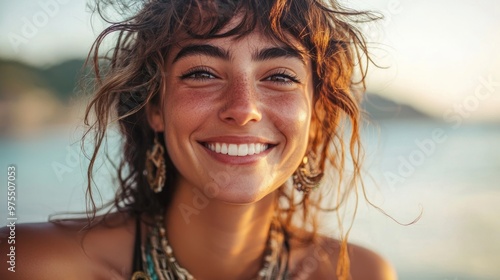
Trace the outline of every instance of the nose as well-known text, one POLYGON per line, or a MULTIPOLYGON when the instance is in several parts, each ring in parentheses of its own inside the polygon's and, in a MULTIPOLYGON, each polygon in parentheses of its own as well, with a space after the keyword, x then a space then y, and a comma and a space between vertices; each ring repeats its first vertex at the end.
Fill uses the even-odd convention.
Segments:
POLYGON ((234 81, 225 93, 224 97, 225 99, 224 105, 219 114, 220 119, 225 122, 231 124, 241 126, 254 122, 259 122, 262 118, 258 97, 256 93, 255 85, 245 80, 240 81, 234 81))

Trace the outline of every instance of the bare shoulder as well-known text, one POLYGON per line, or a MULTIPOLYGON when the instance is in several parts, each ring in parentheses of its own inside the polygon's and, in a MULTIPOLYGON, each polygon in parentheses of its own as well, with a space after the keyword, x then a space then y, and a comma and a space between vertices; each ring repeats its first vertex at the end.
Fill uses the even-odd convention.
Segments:
MULTIPOLYGON (((297 279, 337 279, 336 273, 339 260, 340 244, 338 240, 322 236, 316 238, 315 242, 306 246, 295 245, 295 258, 292 258, 291 266, 295 268, 297 279)), ((381 256, 373 251, 357 245, 352 244, 348 244, 348 249, 350 265, 350 273, 353 280, 392 280, 397 279, 395 271, 391 264, 381 256)))
MULTIPOLYGON (((103 250, 96 249, 114 249, 110 247, 102 247, 110 232, 100 226, 93 230, 86 231, 82 230, 87 223, 83 220, 72 220, 59 223, 42 223, 16 224, 15 227, 9 226, 0 229, 0 279, 123 279, 116 271, 116 263, 107 263, 105 259, 110 257, 102 254, 103 250)), ((128 239, 115 234, 120 241, 128 239)), ((115 246, 107 239, 108 246, 115 246)))
POLYGON ((47 279, 51 278, 56 279, 63 278, 70 279, 78 275, 88 276, 88 272, 83 269, 79 270, 77 264, 86 262, 79 251, 79 239, 77 235, 71 233, 72 230, 68 227, 62 227, 56 224, 50 223, 33 223, 31 224, 20 224, 13 226, 2 228, 0 232, 1 248, 0 262, 8 267, 0 270, 0 278, 5 279, 47 279), (2 254, 7 251, 10 254, 2 254))
POLYGON ((349 250, 349 255, 351 262, 351 272, 353 279, 357 279, 390 280, 397 279, 397 275, 393 266, 385 259, 381 256, 375 252, 366 248, 351 244, 348 246, 349 250))

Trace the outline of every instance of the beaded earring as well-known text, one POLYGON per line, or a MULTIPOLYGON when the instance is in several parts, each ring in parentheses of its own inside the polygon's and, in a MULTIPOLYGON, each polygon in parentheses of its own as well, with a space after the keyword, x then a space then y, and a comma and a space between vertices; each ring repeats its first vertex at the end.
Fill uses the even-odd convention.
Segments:
POLYGON ((308 193, 313 190, 317 188, 323 176, 323 172, 318 168, 316 160, 316 156, 312 153, 308 153, 308 155, 304 156, 302 162, 292 176, 293 182, 295 189, 301 192, 308 193))
POLYGON ((156 193, 161 192, 165 183, 166 179, 166 167, 164 155, 164 147, 159 143, 158 137, 155 132, 154 143, 151 149, 148 150, 146 156, 146 173, 148 182, 151 189, 156 193))

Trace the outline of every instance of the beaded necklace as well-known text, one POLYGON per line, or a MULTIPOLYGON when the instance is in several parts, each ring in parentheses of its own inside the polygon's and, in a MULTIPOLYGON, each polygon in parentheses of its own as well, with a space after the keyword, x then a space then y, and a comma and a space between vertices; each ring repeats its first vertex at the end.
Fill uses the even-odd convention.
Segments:
MULTIPOLYGON (((166 237, 166 229, 164 228, 163 215, 157 215, 155 225, 150 231, 146 245, 142 247, 143 270, 135 272, 132 276, 131 280, 196 280, 185 268, 180 266, 176 260, 172 249, 166 237)), ((274 218, 271 224, 263 264, 257 276, 251 280, 265 280, 288 279, 288 267, 289 248, 284 232, 278 219, 274 218)))

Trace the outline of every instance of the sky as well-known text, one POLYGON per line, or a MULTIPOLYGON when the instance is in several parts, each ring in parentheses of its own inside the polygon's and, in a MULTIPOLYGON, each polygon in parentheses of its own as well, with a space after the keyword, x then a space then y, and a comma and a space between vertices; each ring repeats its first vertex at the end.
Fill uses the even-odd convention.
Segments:
MULTIPOLYGON (((492 0, 433 0, 374 0, 368 1, 356 0, 352 1, 344 0, 347 5, 354 8, 377 11, 385 15, 385 20, 367 26, 363 29, 370 42, 372 56, 381 69, 371 65, 368 80, 368 91, 411 105, 422 111, 448 122, 488 120, 500 120, 500 56, 497 51, 500 47, 500 1, 492 0)), ((19 59, 38 66, 55 64, 65 59, 77 57, 85 57, 94 39, 104 25, 95 19, 91 22, 91 16, 83 1, 55 0, 25 0, 23 1, 1 1, 0 6, 0 57, 19 59)))

